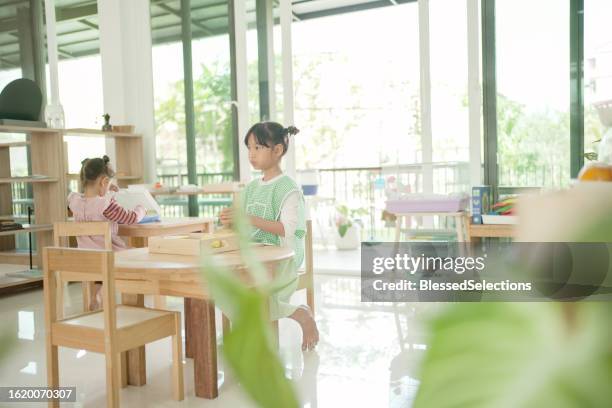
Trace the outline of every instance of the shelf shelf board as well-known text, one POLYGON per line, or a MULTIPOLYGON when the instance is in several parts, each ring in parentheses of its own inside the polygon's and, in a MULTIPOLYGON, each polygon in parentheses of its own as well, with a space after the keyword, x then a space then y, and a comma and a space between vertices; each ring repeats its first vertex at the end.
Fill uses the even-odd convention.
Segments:
POLYGON ((103 137, 113 138, 116 137, 123 138, 140 138, 143 136, 135 133, 115 132, 111 132, 99 130, 92 129, 77 128, 67 129, 64 131, 64 135, 75 136, 103 137))
MULTIPOLYGON (((8 250, 0 251, 0 264, 8 264, 29 265, 29 252, 25 250, 18 250, 12 249, 14 250, 8 250)), ((38 262, 37 261, 37 253, 33 251, 33 255, 32 253, 34 263, 38 262)))
POLYGON ((29 141, 19 141, 17 142, 0 142, 0 148, 20 147, 31 145, 29 141))
POLYGON ((64 130, 58 129, 47 128, 29 127, 16 126, 6 125, 0 125, 0 133, 21 133, 25 134, 38 133, 60 133, 64 130))
MULTIPOLYGON (((137 180, 142 178, 142 176, 130 175, 121 175, 114 177, 118 180, 137 180)), ((79 180, 81 175, 77 174, 71 173, 67 173, 66 176, 68 179, 75 180, 79 180)))
POLYGON ((24 224, 22 229, 11 230, 5 231, 0 231, 0 236, 4 236, 13 235, 20 233, 34 232, 49 231, 53 230, 53 224, 24 224))
POLYGON ((24 277, 10 276, 23 271, 27 271, 29 267, 24 265, 2 264, 0 267, 0 293, 7 293, 17 289, 36 286, 43 280, 42 276, 22 276, 24 277))
POLYGON ((28 176, 24 177, 18 177, 0 178, 0 184, 23 183, 23 182, 30 183, 44 183, 57 182, 58 180, 57 178, 44 176, 45 177, 37 177, 28 176))

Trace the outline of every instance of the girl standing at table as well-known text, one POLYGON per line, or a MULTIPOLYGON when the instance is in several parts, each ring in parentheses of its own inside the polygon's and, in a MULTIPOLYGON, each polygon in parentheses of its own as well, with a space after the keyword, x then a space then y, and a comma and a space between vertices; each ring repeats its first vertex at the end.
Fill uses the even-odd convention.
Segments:
MULTIPOLYGON (((300 187, 292 178, 282 172, 280 165, 282 158, 288 150, 290 136, 296 135, 299 131, 294 125, 287 128, 275 122, 256 123, 246 134, 244 142, 248 149, 249 161, 254 168, 262 171, 263 177, 255 179, 246 186, 242 198, 243 209, 252 227, 252 241, 291 248, 296 254, 286 273, 281 274, 281 288, 271 296, 270 307, 271 320, 276 320, 283 317, 289 317, 299 324, 303 333, 302 350, 313 350, 319 339, 319 333, 311 311, 306 305, 295 306, 289 302, 291 295, 296 291, 298 281, 297 272, 304 259, 305 217, 304 199, 300 187)), ((226 208, 219 214, 223 225, 231 224, 233 217, 232 208, 226 208)))

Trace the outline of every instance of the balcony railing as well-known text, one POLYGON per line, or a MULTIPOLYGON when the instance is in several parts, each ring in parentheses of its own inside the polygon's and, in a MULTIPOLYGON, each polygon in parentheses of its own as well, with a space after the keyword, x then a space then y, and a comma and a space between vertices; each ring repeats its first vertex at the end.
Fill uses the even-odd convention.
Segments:
MULTIPOLYGON (((386 199, 384 184, 390 176, 395 176, 396 180, 413 192, 423 192, 423 174, 430 165, 433 179, 433 192, 444 194, 470 191, 469 172, 469 164, 465 162, 445 162, 428 164, 410 164, 380 167, 327 168, 318 169, 319 186, 317 195, 325 199, 317 211, 312 217, 320 217, 319 226, 323 226, 326 230, 321 232, 328 234, 332 231, 335 206, 344 204, 352 208, 363 208, 369 213, 361 219, 363 224, 362 239, 393 239, 392 230, 386 227, 381 219, 386 199)), ((506 186, 530 186, 565 187, 569 180, 568 170, 561 166, 540 166, 527 172, 499 167, 500 181, 506 186)), ((220 209, 231 204, 231 196, 217 194, 197 196, 200 216, 217 216, 220 209)), ((13 183, 12 187, 13 201, 13 214, 27 218, 27 206, 33 206, 32 194, 27 183, 13 183)), ((188 200, 186 196, 157 196, 164 216, 173 217, 188 216, 188 200)), ((232 181, 233 176, 232 172, 197 173, 197 184, 202 185, 232 181)), ((165 174, 164 168, 160 168, 158 179, 163 185, 170 187, 188 184, 187 174, 165 174)), ((71 180, 70 189, 76 192, 76 180, 71 180)))

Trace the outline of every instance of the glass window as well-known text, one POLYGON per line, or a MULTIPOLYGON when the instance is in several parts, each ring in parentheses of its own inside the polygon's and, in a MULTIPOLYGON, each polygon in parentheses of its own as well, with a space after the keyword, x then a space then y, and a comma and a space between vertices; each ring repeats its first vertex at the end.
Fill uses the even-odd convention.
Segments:
MULTIPOLYGON (((612 101, 612 30, 610 30, 610 16, 612 12, 612 5, 609 0, 590 0, 585 2, 584 17, 584 41, 585 45, 584 78, 585 89, 584 93, 585 113, 585 152, 597 152, 598 143, 606 129, 599 117, 596 105, 606 101, 612 101)), ((608 120, 612 122, 612 112, 608 112, 603 114, 610 116, 608 120)))
MULTIPOLYGON (((192 37, 192 63, 195 121, 196 159, 197 181, 199 185, 227 181, 233 179, 233 141, 231 109, 230 47, 228 31, 228 1, 215 3, 192 1, 190 10, 192 37)), ((153 71, 155 106, 158 181, 167 186, 187 185, 187 161, 183 56, 180 9, 180 1, 151 2, 151 20, 153 44, 153 71)), ((161 198, 167 215, 186 215, 187 201, 185 197, 175 198, 161 198)), ((220 197, 198 196, 200 215, 209 215, 219 206, 227 204, 227 200, 220 197)))
POLYGON ((569 0, 496 0, 497 103, 499 185, 504 186, 535 186, 558 187, 567 185, 570 179, 569 76, 569 0))
POLYGON ((302 131, 296 139, 297 169, 314 168, 383 166, 415 163, 421 161, 420 129, 418 23, 418 12, 416 3, 333 16, 293 23, 295 123, 302 131))
POLYGON ((469 157, 469 123, 467 96, 468 63, 467 58, 467 5, 465 0, 435 0, 430 2, 430 33, 432 134, 433 156, 434 162, 445 161, 467 161, 469 157))
POLYGON ((0 10, 0 91, 9 83, 16 79, 23 78, 28 78, 36 81, 35 72, 35 62, 37 49, 35 40, 33 36, 36 31, 31 23, 34 19, 32 15, 36 11, 30 8, 30 2, 26 1, 14 1, 1 5, 0 10))

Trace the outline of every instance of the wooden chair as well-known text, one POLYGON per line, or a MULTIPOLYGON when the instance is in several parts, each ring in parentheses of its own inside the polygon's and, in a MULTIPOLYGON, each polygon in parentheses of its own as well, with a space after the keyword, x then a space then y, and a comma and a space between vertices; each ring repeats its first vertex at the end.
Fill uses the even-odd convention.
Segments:
MULTIPOLYGON (((54 246, 65 246, 69 246, 66 238, 84 236, 102 236, 104 240, 104 249, 108 250, 112 250, 111 232, 109 222, 55 222, 53 232, 54 246), (66 241, 64 245, 60 241, 66 241)), ((59 276, 61 283, 57 285, 57 298, 58 302, 57 317, 62 319, 64 315, 64 284, 70 281, 65 279, 60 271, 59 276)), ((83 304, 83 311, 87 312, 89 309, 95 286, 93 282, 82 282, 83 304)))
MULTIPOLYGON (((107 407, 120 407, 121 371, 120 356, 123 351, 129 350, 172 335, 172 392, 174 400, 181 401, 184 397, 181 327, 180 313, 120 305, 115 304, 114 256, 112 251, 51 247, 45 247, 43 252, 44 286, 47 368, 48 387, 59 387, 58 346, 82 349, 106 354, 106 371, 107 407), (102 280, 104 310, 85 313, 58 321, 56 313, 57 308, 56 289, 58 282, 56 274, 59 270, 72 281, 102 280)), ((49 407, 59 407, 59 401, 50 402, 49 407)))
POLYGON ((297 290, 306 290, 307 304, 311 310, 314 316, 315 312, 314 289, 314 276, 313 253, 313 243, 312 220, 307 220, 306 223, 305 249, 304 268, 298 271, 298 285, 297 290))

